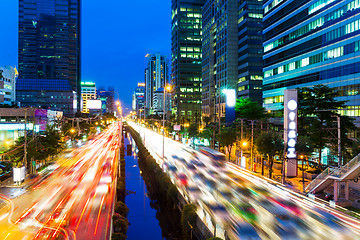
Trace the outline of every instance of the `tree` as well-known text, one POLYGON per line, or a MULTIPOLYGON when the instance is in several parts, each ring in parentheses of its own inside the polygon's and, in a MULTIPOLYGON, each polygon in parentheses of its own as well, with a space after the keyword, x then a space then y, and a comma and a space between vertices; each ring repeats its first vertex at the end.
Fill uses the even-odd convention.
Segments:
POLYGON ((235 110, 237 119, 238 118, 257 119, 263 119, 267 118, 267 114, 266 113, 265 108, 264 108, 256 102, 251 101, 250 98, 245 98, 241 97, 241 98, 236 100, 235 110))
POLYGON ((231 127, 224 127, 221 131, 219 135, 218 136, 219 141, 220 145, 226 148, 228 152, 229 157, 228 158, 230 162, 230 156, 232 147, 236 140, 236 134, 234 133, 234 129, 231 127))
MULTIPOLYGON (((306 87, 298 89, 298 106, 299 114, 298 119, 299 131, 299 135, 308 136, 316 149, 318 150, 318 164, 321 165, 322 149, 329 144, 334 149, 337 144, 337 129, 336 116, 337 114, 335 109, 340 109, 345 107, 346 101, 337 101, 335 98, 339 96, 339 92, 325 85, 316 85, 311 88, 306 87)), ((355 128, 355 126, 352 119, 346 116, 341 116, 341 141, 344 148, 351 146, 351 140, 347 137, 347 133, 351 130, 355 128)))
POLYGON ((210 123, 211 121, 211 118, 207 116, 203 118, 203 121, 207 127, 210 123))
POLYGON ((259 153, 268 157, 269 169, 269 177, 271 180, 272 176, 272 170, 274 159, 275 156, 279 156, 281 157, 283 153, 284 147, 283 139, 277 134, 275 133, 262 133, 254 140, 256 148, 259 153))
POLYGON ((190 124, 190 125, 187 131, 188 131, 188 134, 189 138, 193 138, 197 136, 198 136, 199 132, 198 127, 198 125, 194 123, 195 124, 190 124))
POLYGON ((309 156, 311 155, 314 150, 314 146, 310 138, 311 137, 305 136, 300 136, 297 138, 297 142, 295 148, 297 152, 298 155, 309 156))

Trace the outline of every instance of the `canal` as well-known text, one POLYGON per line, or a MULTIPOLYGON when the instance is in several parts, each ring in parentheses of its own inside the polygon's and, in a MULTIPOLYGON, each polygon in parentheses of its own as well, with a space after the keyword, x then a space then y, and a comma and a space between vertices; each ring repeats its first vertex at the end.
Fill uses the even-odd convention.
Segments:
POLYGON ((127 239, 133 240, 142 239, 164 239, 171 240, 182 239, 181 235, 180 218, 180 212, 164 205, 157 195, 154 188, 152 189, 149 179, 150 177, 142 167, 141 161, 139 165, 138 152, 135 143, 131 137, 128 137, 125 141, 125 173, 126 189, 127 195, 125 199, 125 202, 129 209, 128 219, 130 224, 127 233, 127 239), (127 157, 127 147, 130 143, 132 147, 131 155, 127 157))

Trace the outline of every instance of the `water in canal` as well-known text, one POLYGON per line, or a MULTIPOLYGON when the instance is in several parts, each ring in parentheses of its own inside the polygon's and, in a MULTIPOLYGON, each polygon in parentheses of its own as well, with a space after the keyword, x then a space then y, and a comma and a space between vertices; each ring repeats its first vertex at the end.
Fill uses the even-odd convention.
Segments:
POLYGON ((125 157, 126 185, 127 195, 125 199, 125 202, 129 209, 128 219, 130 224, 127 233, 127 239, 131 240, 146 239, 166 239, 170 240, 181 239, 181 232, 179 232, 179 226, 175 226, 171 223, 173 219, 173 213, 169 212, 161 206, 157 200, 157 196, 153 192, 149 191, 146 183, 141 175, 141 171, 139 167, 138 160, 137 151, 135 143, 133 140, 125 139, 125 157), (128 157, 126 149, 128 144, 132 144, 132 155, 128 157))

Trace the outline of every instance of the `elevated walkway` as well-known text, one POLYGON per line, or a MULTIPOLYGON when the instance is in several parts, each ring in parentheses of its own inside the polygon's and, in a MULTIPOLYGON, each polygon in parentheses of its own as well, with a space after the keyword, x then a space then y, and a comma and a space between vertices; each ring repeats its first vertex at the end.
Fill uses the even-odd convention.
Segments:
POLYGON ((359 180, 360 176, 360 154, 359 154, 345 165, 340 167, 329 167, 316 177, 305 189, 306 192, 314 194, 322 191, 326 188, 333 184, 334 186, 334 200, 337 201, 338 193, 338 188, 339 182, 345 182, 345 199, 348 200, 348 193, 349 191, 348 186, 349 181, 353 180, 355 182, 359 180))

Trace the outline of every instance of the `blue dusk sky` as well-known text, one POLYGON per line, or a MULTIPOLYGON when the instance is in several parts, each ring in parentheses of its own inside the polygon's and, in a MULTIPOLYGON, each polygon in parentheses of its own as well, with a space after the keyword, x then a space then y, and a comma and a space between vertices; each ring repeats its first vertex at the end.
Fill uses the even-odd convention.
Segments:
MULTIPOLYGON (((82 0, 82 81, 95 81, 97 86, 114 86, 116 91, 120 94, 120 101, 130 110, 132 93, 136 87, 138 82, 144 82, 144 70, 147 64, 146 53, 152 53, 159 52, 170 57, 171 19, 171 0, 158 0, 154 1, 144 0, 131 1, 113 0, 82 0)), ((1 29, 0 48, 0 66, 10 65, 13 66, 18 66, 18 54, 17 50, 18 42, 18 0, 0 0, 0 9, 2 9, 0 16, 1 29)))

